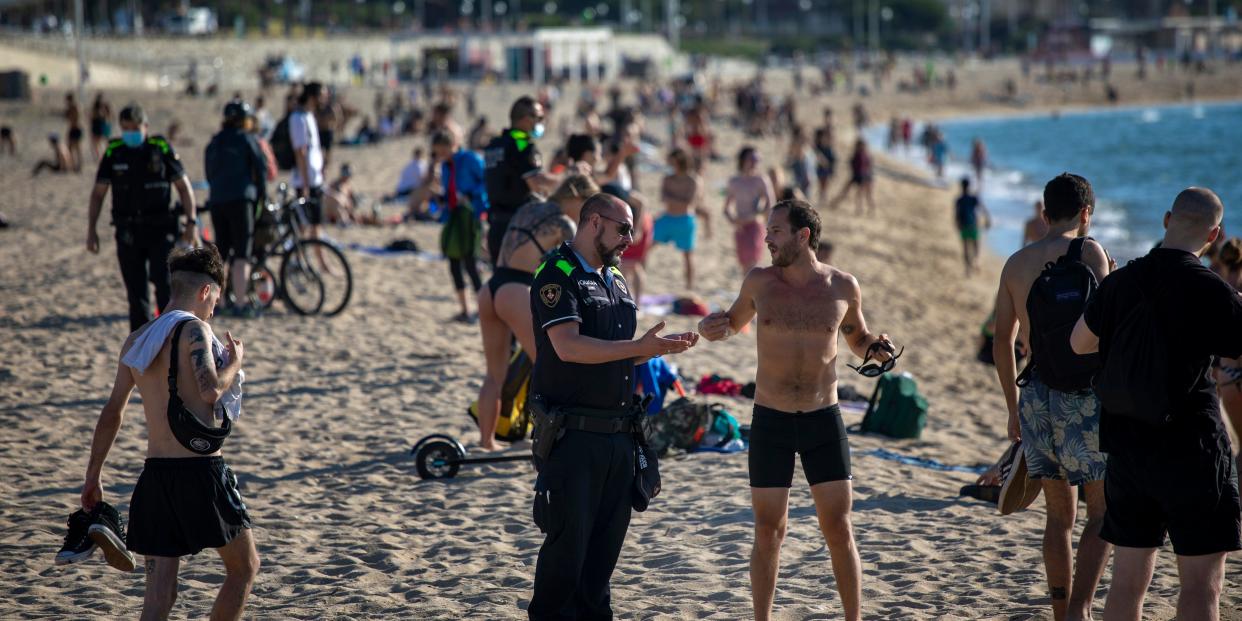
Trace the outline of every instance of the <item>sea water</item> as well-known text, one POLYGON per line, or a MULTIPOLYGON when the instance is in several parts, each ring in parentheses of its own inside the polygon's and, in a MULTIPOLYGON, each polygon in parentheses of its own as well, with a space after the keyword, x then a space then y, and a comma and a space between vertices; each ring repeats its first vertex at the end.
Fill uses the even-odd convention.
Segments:
MULTIPOLYGON (((989 165, 982 182, 981 198, 993 217, 993 228, 986 233, 990 248, 1005 257, 1020 246, 1024 222, 1033 215, 1033 203, 1040 198, 1045 182, 1065 171, 1085 176, 1093 186, 1097 202, 1090 233, 1121 261, 1144 254, 1163 236, 1162 219, 1180 190, 1193 185, 1212 188, 1227 206, 1224 223, 1227 235, 1242 236, 1242 102, 1125 108, 1056 114, 951 120, 940 123, 950 149, 944 182, 954 189, 962 176, 974 176, 969 163, 973 138, 981 138, 988 149, 989 165)), ((868 129, 868 140, 876 149, 885 147, 888 127, 868 129)), ((929 168, 924 150, 917 147, 896 156, 929 168)), ((916 126, 914 136, 916 142, 922 127, 916 126)), ((952 206, 945 205, 947 219, 952 206)))

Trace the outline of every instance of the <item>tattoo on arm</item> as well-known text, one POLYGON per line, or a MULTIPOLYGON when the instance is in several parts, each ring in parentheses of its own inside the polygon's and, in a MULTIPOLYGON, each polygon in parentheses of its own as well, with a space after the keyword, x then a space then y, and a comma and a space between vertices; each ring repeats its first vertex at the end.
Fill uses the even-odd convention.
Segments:
POLYGON ((843 323, 840 329, 843 334, 847 336, 847 337, 851 335, 857 330, 856 326, 850 323, 843 323))
POLYGON ((207 391, 216 388, 216 381, 214 365, 214 360, 210 364, 205 347, 199 347, 191 350, 190 355, 193 367, 193 371, 200 391, 207 391))
POLYGON ((155 570, 155 559, 148 558, 145 562, 145 571, 148 576, 153 575, 155 570))

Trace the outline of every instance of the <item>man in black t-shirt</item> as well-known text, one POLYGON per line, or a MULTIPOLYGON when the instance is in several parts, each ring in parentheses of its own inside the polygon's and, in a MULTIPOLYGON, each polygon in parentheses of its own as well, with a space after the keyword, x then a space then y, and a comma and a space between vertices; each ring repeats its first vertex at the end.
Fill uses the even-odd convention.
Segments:
POLYGON ((97 224, 104 199, 111 188, 112 194, 111 216, 116 229, 117 254, 128 297, 130 326, 134 331, 151 319, 152 314, 148 281, 154 284, 158 308, 163 309, 169 302, 171 283, 166 261, 174 247, 178 228, 177 214, 170 208, 171 188, 176 187, 186 218, 183 240, 188 246, 197 244, 196 205, 190 182, 179 157, 162 136, 148 136, 147 114, 140 106, 131 104, 119 113, 122 137, 110 142, 99 165, 95 185, 90 197, 87 248, 92 254, 99 251, 97 224))
POLYGON ((1100 430, 1101 447, 1108 455, 1105 483, 1107 506, 1101 537, 1116 546, 1113 579, 1104 613, 1107 619, 1140 619, 1156 553, 1168 533, 1177 556, 1181 591, 1176 611, 1179 619, 1216 619, 1226 553, 1242 549, 1242 513, 1230 442, 1221 420, 1217 392, 1210 373, 1213 358, 1242 356, 1242 297, 1201 263, 1199 257, 1219 235, 1224 205, 1210 189, 1190 188, 1181 193, 1164 219, 1166 234, 1159 248, 1105 278, 1073 332, 1071 343, 1077 354, 1099 351, 1105 363, 1129 312, 1147 298, 1160 325, 1171 328, 1148 337, 1165 341, 1170 405, 1167 422, 1157 425, 1110 413, 1105 403, 1100 430))
POLYGON ((963 247, 963 255, 966 276, 971 276, 977 269, 979 249, 980 226, 987 228, 990 224, 990 218, 986 209, 977 196, 971 192, 971 180, 967 177, 963 177, 960 182, 961 192, 955 203, 955 222, 961 238, 963 247))
POLYGON ((485 180, 489 201, 488 223, 488 249, 492 264, 496 264, 501 244, 509 222, 518 209, 540 196, 553 192, 562 180, 560 176, 551 175, 543 171, 541 155, 535 143, 544 133, 544 111, 542 105, 529 97, 521 97, 512 106, 510 112, 510 128, 504 130, 488 144, 485 150, 485 180))

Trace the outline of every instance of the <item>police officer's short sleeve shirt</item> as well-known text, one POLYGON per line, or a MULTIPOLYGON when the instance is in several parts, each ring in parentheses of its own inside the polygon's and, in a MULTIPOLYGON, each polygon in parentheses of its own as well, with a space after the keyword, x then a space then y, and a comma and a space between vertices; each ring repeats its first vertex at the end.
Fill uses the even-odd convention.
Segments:
POLYGON ((605 267, 593 272, 584 267, 567 241, 550 253, 536 272, 531 291, 531 303, 537 354, 532 379, 532 393, 542 395, 550 405, 583 407, 601 409, 623 409, 631 405, 636 378, 633 360, 627 359, 602 364, 582 364, 566 362, 558 357, 547 334, 548 329, 567 322, 576 322, 580 334, 603 340, 631 340, 635 335, 637 307, 618 268, 605 267))
POLYGON ((523 131, 508 129, 492 140, 485 149, 485 173, 486 187, 492 212, 504 216, 512 215, 519 208, 535 198, 527 183, 528 178, 540 172, 542 162, 540 153, 532 138, 523 131))
POLYGON ((100 162, 95 182, 111 185, 114 219, 130 216, 145 216, 168 213, 170 209, 171 185, 186 174, 181 160, 170 144, 160 136, 150 136, 138 147, 128 147, 119 139, 110 142, 100 162))

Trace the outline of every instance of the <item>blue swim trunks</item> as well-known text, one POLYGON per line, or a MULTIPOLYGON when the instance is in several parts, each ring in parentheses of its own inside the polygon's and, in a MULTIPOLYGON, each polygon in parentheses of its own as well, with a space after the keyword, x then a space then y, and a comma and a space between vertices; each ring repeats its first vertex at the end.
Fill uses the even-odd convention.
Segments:
POLYGON ((1023 447, 1030 478, 1066 480, 1073 486, 1104 479, 1107 461, 1099 446, 1100 404, 1091 390, 1072 393, 1059 392, 1044 385, 1036 373, 1031 373, 1029 383, 1021 389, 1019 401, 1019 419, 1023 447))
POLYGON ((673 243, 678 250, 685 252, 693 251, 695 244, 697 224, 694 214, 675 215, 665 214, 655 220, 654 227, 653 240, 657 243, 673 243))

